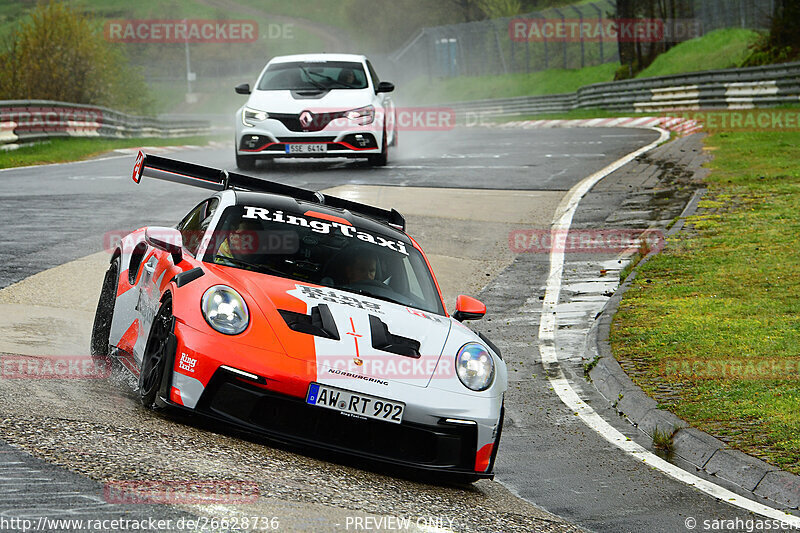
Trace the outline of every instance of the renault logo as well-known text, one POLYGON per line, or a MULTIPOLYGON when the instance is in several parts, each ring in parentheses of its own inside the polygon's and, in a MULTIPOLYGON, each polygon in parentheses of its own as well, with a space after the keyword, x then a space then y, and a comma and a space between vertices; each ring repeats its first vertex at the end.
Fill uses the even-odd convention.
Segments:
POLYGON ((313 117, 312 115, 309 111, 305 111, 300 114, 300 115, 299 119, 300 123, 303 127, 304 128, 308 128, 309 124, 310 126, 313 121, 313 117))

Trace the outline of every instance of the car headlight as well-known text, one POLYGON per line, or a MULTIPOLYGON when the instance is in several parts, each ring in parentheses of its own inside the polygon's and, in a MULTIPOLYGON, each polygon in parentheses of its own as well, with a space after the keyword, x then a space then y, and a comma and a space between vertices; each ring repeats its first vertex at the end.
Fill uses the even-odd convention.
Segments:
POLYGON ((468 343, 461 347, 457 355, 455 362, 457 375, 463 384, 468 388, 474 391, 482 391, 487 389, 492 383, 495 371, 493 358, 486 348, 480 344, 476 343, 468 343))
POLYGON ((266 120, 270 115, 266 112, 257 110, 246 107, 242 108, 242 123, 246 126, 250 127, 254 127, 253 121, 261 121, 266 120))
POLYGON ((243 297, 233 289, 224 285, 217 285, 208 289, 204 294, 201 301, 201 308, 205 319, 212 328, 221 333, 229 335, 241 334, 247 327, 249 323, 249 312, 243 297))
POLYGON ((357 123, 359 125, 367 125, 373 123, 375 116, 375 108, 371 105, 348 111, 345 114, 346 118, 357 123))

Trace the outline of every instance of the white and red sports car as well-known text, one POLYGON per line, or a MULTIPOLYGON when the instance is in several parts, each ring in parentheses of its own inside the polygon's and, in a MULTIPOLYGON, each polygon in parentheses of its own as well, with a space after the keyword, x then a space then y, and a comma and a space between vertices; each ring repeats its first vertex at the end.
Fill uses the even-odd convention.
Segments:
POLYGON ((486 306, 469 297, 459 296, 453 316, 449 316, 427 259, 418 244, 404 231, 405 221, 399 213, 264 180, 140 153, 132 178, 138 183, 143 175, 207 188, 216 192, 191 210, 174 228, 144 227, 124 237, 113 253, 97 309, 92 338, 92 352, 99 357, 111 356, 138 378, 140 399, 147 406, 188 410, 280 440, 314 446, 429 471, 445 472, 465 481, 490 477, 501 434, 507 371, 499 352, 489 340, 466 327, 461 321, 482 318, 486 306))

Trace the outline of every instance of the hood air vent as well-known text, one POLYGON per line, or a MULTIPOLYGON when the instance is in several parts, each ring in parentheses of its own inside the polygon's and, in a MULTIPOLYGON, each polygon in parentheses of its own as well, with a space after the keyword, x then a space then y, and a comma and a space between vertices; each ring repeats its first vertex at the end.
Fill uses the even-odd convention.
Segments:
POLYGON ((374 315, 369 315, 369 319, 373 348, 384 351, 413 358, 420 358, 419 350, 421 345, 418 341, 390 333, 387 325, 374 315))
POLYGON ((289 328, 295 331, 307 334, 336 340, 340 340, 340 336, 331 312, 326 304, 321 304, 312 308, 310 315, 279 309, 278 311, 286 323, 289 328))

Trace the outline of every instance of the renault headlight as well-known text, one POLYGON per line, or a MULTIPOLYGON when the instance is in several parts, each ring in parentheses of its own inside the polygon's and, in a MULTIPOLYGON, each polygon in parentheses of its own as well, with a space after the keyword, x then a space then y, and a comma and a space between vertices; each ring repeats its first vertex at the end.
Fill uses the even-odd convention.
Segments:
POLYGON ((261 111, 246 107, 242 108, 242 123, 246 126, 250 127, 254 127, 253 122, 257 121, 259 122, 265 120, 269 118, 269 114, 265 111, 261 111))
POLYGON ((457 375, 462 383, 468 388, 474 391, 482 391, 487 389, 492 383, 495 371, 493 358, 486 348, 480 344, 476 343, 467 343, 458 352, 455 362, 457 375))
POLYGON ((249 314, 247 306, 242 296, 233 289, 224 285, 217 285, 208 289, 202 297, 201 308, 204 316, 209 325, 218 332, 229 335, 241 334, 247 327, 249 323, 249 314))
POLYGON ((352 121, 359 125, 367 125, 373 123, 375 116, 375 108, 371 105, 348 111, 345 114, 348 120, 352 121))

